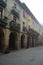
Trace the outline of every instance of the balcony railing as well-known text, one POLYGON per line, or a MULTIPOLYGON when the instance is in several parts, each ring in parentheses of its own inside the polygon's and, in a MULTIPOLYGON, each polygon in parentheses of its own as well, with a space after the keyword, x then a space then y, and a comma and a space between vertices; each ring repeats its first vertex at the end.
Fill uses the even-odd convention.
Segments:
POLYGON ((0 19, 0 26, 5 27, 7 24, 6 19, 0 19))
POLYGON ((30 28, 29 28, 28 32, 29 36, 30 34, 34 36, 34 35, 38 36, 39 34, 39 33, 30 28))
POLYGON ((27 32, 27 29, 24 25, 23 27, 23 31, 26 32, 27 32))
POLYGON ((19 17, 19 11, 15 8, 13 6, 12 11, 13 15, 15 15, 18 19, 19 17))
POLYGON ((6 7, 6 2, 4 0, 0 0, 0 9, 1 7, 4 8, 6 7))
POLYGON ((10 22, 10 28, 16 30, 16 31, 20 31, 20 24, 18 24, 13 21, 14 22, 10 22))

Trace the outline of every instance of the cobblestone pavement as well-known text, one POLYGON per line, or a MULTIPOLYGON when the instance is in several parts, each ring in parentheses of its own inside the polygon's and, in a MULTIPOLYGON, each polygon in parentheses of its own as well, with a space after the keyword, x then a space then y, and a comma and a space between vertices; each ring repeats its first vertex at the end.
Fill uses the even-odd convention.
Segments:
POLYGON ((43 65, 43 46, 39 46, 41 47, 32 48, 19 50, 12 52, 8 54, 0 54, 0 65, 43 65))

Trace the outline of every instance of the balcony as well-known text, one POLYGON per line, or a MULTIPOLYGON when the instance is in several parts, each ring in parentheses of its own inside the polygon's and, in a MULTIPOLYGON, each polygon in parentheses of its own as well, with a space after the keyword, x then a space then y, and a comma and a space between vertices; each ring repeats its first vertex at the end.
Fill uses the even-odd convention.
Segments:
POLYGON ((5 27, 7 24, 6 19, 0 19, 0 26, 5 27))
POLYGON ((10 24, 10 28, 16 30, 16 31, 20 31, 20 24, 18 24, 13 21, 11 21, 10 24))
POLYGON ((18 19, 19 17, 19 11, 15 8, 13 6, 12 10, 12 14, 16 16, 18 19))
POLYGON ((4 0, 0 0, 0 9, 2 9, 6 7, 6 2, 4 0))
POLYGON ((28 33, 29 35, 38 36, 40 34, 34 30, 30 28, 29 27, 28 33))
POLYGON ((24 25, 23 27, 23 31, 26 32, 27 32, 27 29, 24 25))

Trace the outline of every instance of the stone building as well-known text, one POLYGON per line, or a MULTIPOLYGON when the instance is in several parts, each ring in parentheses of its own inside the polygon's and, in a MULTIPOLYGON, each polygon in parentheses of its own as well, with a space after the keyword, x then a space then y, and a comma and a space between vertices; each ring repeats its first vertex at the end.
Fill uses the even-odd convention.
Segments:
POLYGON ((38 45, 39 44, 38 41, 38 37, 40 36, 41 32, 40 30, 41 26, 39 22, 37 20, 32 13, 24 3, 22 3, 18 0, 0 0, 0 51, 6 50, 7 48, 11 50, 25 48, 34 47, 38 45))

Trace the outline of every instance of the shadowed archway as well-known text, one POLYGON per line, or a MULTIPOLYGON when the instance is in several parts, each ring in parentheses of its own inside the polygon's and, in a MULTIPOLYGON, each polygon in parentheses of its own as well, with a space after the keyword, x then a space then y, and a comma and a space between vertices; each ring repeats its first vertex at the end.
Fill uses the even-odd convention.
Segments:
POLYGON ((24 43, 25 35, 22 35, 21 38, 21 48, 24 48, 24 43))
POLYGON ((4 33, 1 29, 0 31, 0 50, 3 50, 4 46, 4 33))
POLYGON ((11 32, 9 38, 9 49, 12 50, 16 49, 16 44, 17 34, 13 32, 11 32))

